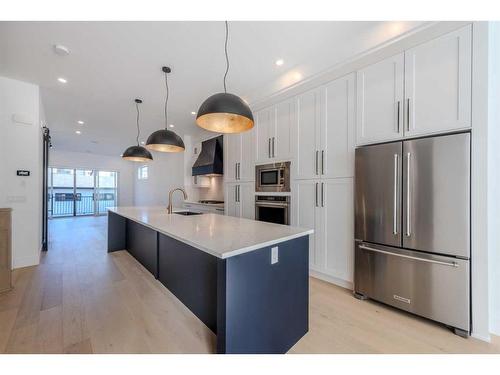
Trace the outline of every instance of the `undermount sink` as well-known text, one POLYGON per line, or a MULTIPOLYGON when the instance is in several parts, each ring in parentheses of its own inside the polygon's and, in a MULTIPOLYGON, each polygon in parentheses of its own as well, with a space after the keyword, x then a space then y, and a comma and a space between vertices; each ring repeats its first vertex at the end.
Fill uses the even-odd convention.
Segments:
POLYGON ((201 212, 185 211, 182 211, 178 212, 174 212, 174 214, 182 215, 187 216, 195 215, 199 215, 203 214, 201 212))

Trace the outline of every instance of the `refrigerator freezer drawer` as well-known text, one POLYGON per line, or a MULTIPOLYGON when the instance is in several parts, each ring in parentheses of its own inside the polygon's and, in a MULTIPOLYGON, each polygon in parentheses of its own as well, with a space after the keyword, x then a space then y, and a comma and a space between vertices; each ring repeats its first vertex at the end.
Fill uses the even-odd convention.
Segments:
POLYGON ((356 292, 373 299, 407 311, 466 331, 470 331, 469 261, 455 258, 428 254, 356 241, 355 246, 355 264, 354 287, 356 292))

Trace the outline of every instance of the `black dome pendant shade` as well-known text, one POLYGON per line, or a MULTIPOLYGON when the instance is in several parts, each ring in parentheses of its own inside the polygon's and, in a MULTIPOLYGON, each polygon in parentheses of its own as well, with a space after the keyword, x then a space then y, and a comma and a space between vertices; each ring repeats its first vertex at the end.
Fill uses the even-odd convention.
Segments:
POLYGON ((139 145, 139 137, 140 133, 139 122, 139 105, 143 101, 139 99, 135 99, 137 115, 137 119, 136 123, 137 125, 137 146, 131 146, 126 149, 122 155, 123 159, 136 162, 147 162, 153 160, 151 153, 145 148, 139 145))
POLYGON ((217 93, 206 99, 199 108, 196 121, 199 126, 204 129, 220 133, 238 133, 243 132, 252 128, 254 123, 253 115, 248 105, 239 97, 233 94, 227 93, 217 93))
POLYGON ((166 91, 167 91, 164 109, 165 121, 165 129, 158 130, 152 133, 148 138, 146 142, 146 149, 151 150, 162 152, 180 152, 184 151, 185 147, 182 138, 172 131, 168 129, 168 116, 167 107, 169 96, 169 91, 167 75, 172 71, 169 67, 162 67, 162 70, 165 74, 165 79, 166 91))
POLYGON ((229 69, 229 60, 227 51, 228 35, 228 22, 225 20, 225 27, 226 31, 225 44, 226 70, 223 81, 224 85, 224 92, 212 95, 203 102, 198 111, 196 121, 197 125, 206 130, 221 133, 240 133, 251 129, 254 125, 254 121, 252 113, 248 104, 236 95, 227 93, 226 86, 226 79, 229 69))

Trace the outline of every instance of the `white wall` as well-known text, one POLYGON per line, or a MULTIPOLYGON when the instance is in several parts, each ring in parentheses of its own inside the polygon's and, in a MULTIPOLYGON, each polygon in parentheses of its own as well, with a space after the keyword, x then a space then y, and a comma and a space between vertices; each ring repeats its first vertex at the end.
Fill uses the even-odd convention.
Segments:
MULTIPOLYGON (((137 169, 147 163, 134 163, 135 168, 134 177, 134 204, 137 206, 150 206, 161 205, 166 207, 168 203, 168 196, 169 190, 178 187, 184 187, 184 153, 167 153, 155 152, 153 155, 153 161, 148 163, 148 180, 138 180, 137 175, 137 169)), ((174 196, 174 206, 180 207, 182 202, 182 193, 176 192, 174 196)))
POLYGON ((0 77, 0 186, 0 206, 13 208, 12 219, 13 223, 12 242, 12 267, 16 268, 38 264, 40 255, 42 216, 41 209, 42 187, 41 163, 42 149, 42 137, 40 125, 40 104, 39 87, 35 85, 2 77, 0 77), (31 171, 29 177, 18 177, 15 172, 20 169, 31 171), (13 121, 13 114, 21 117, 26 124, 21 124, 13 121))
POLYGON ((55 149, 51 149, 49 156, 49 165, 56 167, 84 168, 114 171, 118 171, 118 204, 121 206, 132 206, 134 203, 134 180, 135 172, 134 163, 124 160, 118 156, 103 155, 86 153, 73 152, 55 149))
POLYGON ((500 222, 500 132, 500 22, 489 22, 489 73, 488 118, 488 246, 489 250, 488 254, 489 298, 489 320, 490 332, 495 334, 500 335, 500 240, 499 236, 500 222))

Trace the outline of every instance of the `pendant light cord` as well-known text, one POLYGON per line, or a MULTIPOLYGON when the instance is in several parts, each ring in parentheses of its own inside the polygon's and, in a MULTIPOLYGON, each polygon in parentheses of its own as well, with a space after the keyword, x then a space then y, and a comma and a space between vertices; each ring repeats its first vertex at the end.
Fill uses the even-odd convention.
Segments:
POLYGON ((168 103, 169 95, 168 77, 168 73, 166 71, 165 74, 165 78, 166 92, 166 96, 164 109, 165 123, 165 129, 168 130, 168 114, 167 107, 168 103))
POLYGON ((228 46, 228 21, 225 21, 225 32, 226 30, 225 37, 225 50, 226 66, 226 70, 224 76, 223 82, 224 86, 224 92, 227 93, 226 84, 226 79, 229 69, 229 62, 227 46, 228 46))
POLYGON ((137 114, 136 118, 137 132, 136 142, 137 140, 137 146, 139 146, 140 129, 139 124, 139 103, 136 102, 136 110, 137 114))

